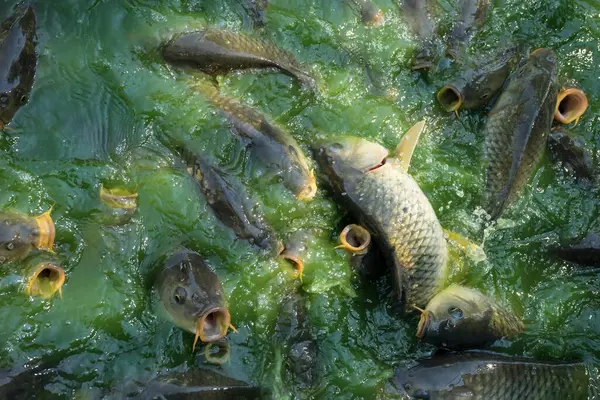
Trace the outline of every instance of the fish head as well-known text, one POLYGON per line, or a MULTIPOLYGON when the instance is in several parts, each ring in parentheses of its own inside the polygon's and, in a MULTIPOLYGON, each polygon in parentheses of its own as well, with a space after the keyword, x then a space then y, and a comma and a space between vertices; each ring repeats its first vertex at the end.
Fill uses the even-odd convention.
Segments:
POLYGON ((38 234, 36 233, 37 227, 34 219, 23 215, 3 213, 0 216, 0 264, 6 263, 24 258, 34 246, 37 240, 38 234))
POLYGON ((544 48, 540 48, 535 50, 530 54, 529 59, 531 61, 531 65, 536 68, 544 71, 553 75, 556 69, 557 60, 556 55, 551 49, 544 48))
POLYGON ((225 303, 223 290, 219 279, 198 254, 188 250, 181 250, 172 255, 166 262, 164 267, 157 279, 156 283, 161 303, 169 316, 177 326, 195 334, 204 343, 217 341, 226 336, 230 321, 230 315, 225 303))
POLYGON ((362 174, 374 169, 384 164, 389 154, 389 150, 378 144, 359 137, 342 137, 336 139, 323 141, 317 144, 314 148, 315 156, 320 166, 325 171, 331 182, 335 186, 340 186, 340 183, 347 178, 349 174, 358 172, 362 174))
POLYGON ((36 29, 35 15, 32 7, 25 7, 18 10, 16 18, 12 19, 10 26, 3 26, 6 31, 2 32, 4 37, 0 45, 0 129, 10 122, 19 108, 28 102, 29 94, 33 81, 36 65, 35 45, 36 29))
POLYGON ((481 293, 473 289, 457 285, 452 285, 432 298, 422 313, 417 330, 417 336, 427 342, 433 344, 444 347, 463 347, 472 342, 480 342, 481 338, 482 327, 486 327, 490 320, 492 311, 489 300, 481 293))

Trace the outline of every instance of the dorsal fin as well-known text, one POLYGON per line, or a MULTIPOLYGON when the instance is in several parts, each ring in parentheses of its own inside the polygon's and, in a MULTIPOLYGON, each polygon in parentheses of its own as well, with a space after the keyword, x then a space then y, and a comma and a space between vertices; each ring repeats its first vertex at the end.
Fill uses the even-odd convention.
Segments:
POLYGON ((425 120, 421 120, 413 126, 405 133, 397 147, 394 153, 396 157, 400 160, 400 165, 402 169, 406 172, 408 171, 413 154, 420 137, 420 136, 424 130, 426 124, 425 120))

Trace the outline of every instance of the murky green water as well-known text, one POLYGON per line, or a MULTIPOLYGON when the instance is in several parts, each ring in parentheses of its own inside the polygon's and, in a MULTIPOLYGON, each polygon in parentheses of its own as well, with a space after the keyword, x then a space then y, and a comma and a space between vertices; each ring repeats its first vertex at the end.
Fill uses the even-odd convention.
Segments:
MULTIPOLYGON (((216 220, 177 158, 160 143, 165 134, 187 140, 221 166, 243 178, 264 206, 268 220, 282 236, 301 227, 318 229, 305 270, 303 288, 308 294, 310 320, 319 343, 324 377, 316 398, 374 398, 376 385, 391 375, 394 367, 429 353, 434 349, 415 340, 416 318, 402 320, 394 310, 389 277, 362 284, 351 273, 346 254, 333 248, 343 212, 321 187, 314 202, 298 204, 289 192, 261 175, 260 166, 245 160, 245 149, 229 132, 227 121, 186 85, 191 77, 165 67, 155 48, 174 33, 210 24, 245 31, 254 29, 244 7, 237 1, 70 0, 37 2, 39 67, 30 102, 15 116, 12 132, 2 134, 0 142, 0 208, 37 214, 55 205, 53 216, 57 224, 56 250, 68 275, 63 298, 46 301, 25 297, 19 272, 27 261, 3 267, 0 283, 0 367, 18 369, 39 358, 59 361, 60 376, 46 386, 47 395, 121 393, 132 381, 145 382, 161 374, 203 366, 302 398, 303 390, 286 386, 278 374, 273 337, 278 306, 294 279, 286 264, 266 258, 216 220), (181 244, 200 252, 218 272, 229 298, 232 321, 240 334, 230 334, 231 362, 223 366, 208 366, 200 352, 192 353, 193 336, 156 316, 151 273, 161 255, 181 244), (130 224, 118 227, 101 224, 98 191, 101 183, 123 184, 139 191, 139 208, 130 224)), ((374 139, 393 149, 407 127, 425 117, 429 126, 413 158, 412 173, 432 202, 443 226, 482 242, 484 237, 479 206, 484 186, 482 130, 485 112, 462 112, 459 120, 434 105, 434 91, 443 84, 442 73, 425 76, 408 70, 410 57, 416 45, 392 0, 376 1, 386 13, 385 26, 367 29, 343 0, 271 0, 264 27, 257 33, 294 52, 318 78, 322 93, 319 97, 304 91, 287 75, 265 73, 233 75, 220 79, 222 91, 262 110, 306 145, 318 138, 352 134, 374 139), (365 64, 370 64, 375 85, 365 72, 365 64)), ((600 280, 597 273, 583 272, 548 256, 547 249, 561 239, 580 236, 599 225, 596 189, 575 181, 546 159, 516 206, 505 216, 502 228, 488 231, 485 238, 486 262, 457 261, 451 280, 474 286, 508 304, 525 317, 528 331, 514 341, 502 341, 493 349, 511 354, 557 359, 582 358, 600 367, 600 280)), ((600 2, 596 0, 556 1, 498 0, 485 28, 475 37, 470 53, 491 52, 500 45, 522 41, 533 47, 548 46, 558 53, 561 76, 575 79, 587 92, 591 107, 573 131, 599 159, 600 2)), ((448 30, 454 10, 453 1, 439 0, 440 30, 448 30)), ((0 1, 0 19, 7 17, 16 1, 0 1)))

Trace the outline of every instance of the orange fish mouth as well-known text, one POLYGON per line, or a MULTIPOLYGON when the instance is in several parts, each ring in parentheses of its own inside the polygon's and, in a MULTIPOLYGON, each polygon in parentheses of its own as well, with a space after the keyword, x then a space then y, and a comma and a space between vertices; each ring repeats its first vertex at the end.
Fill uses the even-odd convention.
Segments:
POLYGON ((37 242, 33 245, 40 250, 44 250, 52 252, 55 236, 55 226, 50 214, 52 210, 51 209, 38 216, 34 218, 39 232, 39 236, 37 242))
POLYGON ((61 299, 62 297, 62 287, 65 281, 65 271, 60 267, 51 263, 40 263, 27 280, 25 291, 29 296, 39 296, 46 299, 51 298, 57 291, 61 299))
POLYGON ((304 186, 301 190, 296 196, 297 200, 304 201, 308 201, 312 200, 315 196, 317 191, 316 179, 314 174, 314 170, 311 170, 309 177, 309 181, 306 186, 304 186))
POLYGON ((425 333, 429 325, 431 320, 431 316, 429 311, 420 309, 417 310, 421 311, 421 315, 419 323, 417 329, 416 336, 420 339, 422 339, 425 335, 425 333))
POLYGON ((205 343, 215 342, 221 339, 227 335, 227 331, 230 325, 230 315, 227 309, 222 307, 215 307, 208 311, 197 320, 195 330, 195 337, 193 345, 193 351, 199 339, 205 343))
POLYGON ((371 242, 371 236, 368 230, 359 225, 354 224, 350 224, 343 229, 339 236, 340 244, 337 248, 342 248, 356 255, 362 255, 367 253, 371 242))
POLYGON ((564 124, 568 124, 574 121, 577 122, 579 119, 585 112, 588 106, 588 101, 586 95, 582 90, 574 88, 569 88, 560 92, 557 97, 557 101, 554 114, 554 119, 558 122, 564 124))
POLYGON ((280 257, 286 260, 291 263, 294 268, 296 269, 298 276, 299 279, 302 280, 302 276, 304 268, 304 264, 302 258, 297 255, 292 253, 293 252, 288 252, 284 250, 285 251, 281 252, 280 257))
POLYGON ((462 105, 464 101, 461 92, 453 85, 446 85, 439 90, 436 96, 437 100, 445 111, 450 112, 457 112, 462 105))

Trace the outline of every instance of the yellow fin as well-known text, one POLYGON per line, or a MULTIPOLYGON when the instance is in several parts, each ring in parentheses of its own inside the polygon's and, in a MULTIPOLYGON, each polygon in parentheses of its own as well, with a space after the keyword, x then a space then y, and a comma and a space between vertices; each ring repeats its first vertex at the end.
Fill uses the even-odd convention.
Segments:
POLYGON ((400 161, 400 166, 405 172, 409 172, 408 171, 413 154, 420 137, 420 136, 424 130, 426 124, 425 120, 423 120, 418 122, 405 133, 395 151, 395 155, 400 161))

